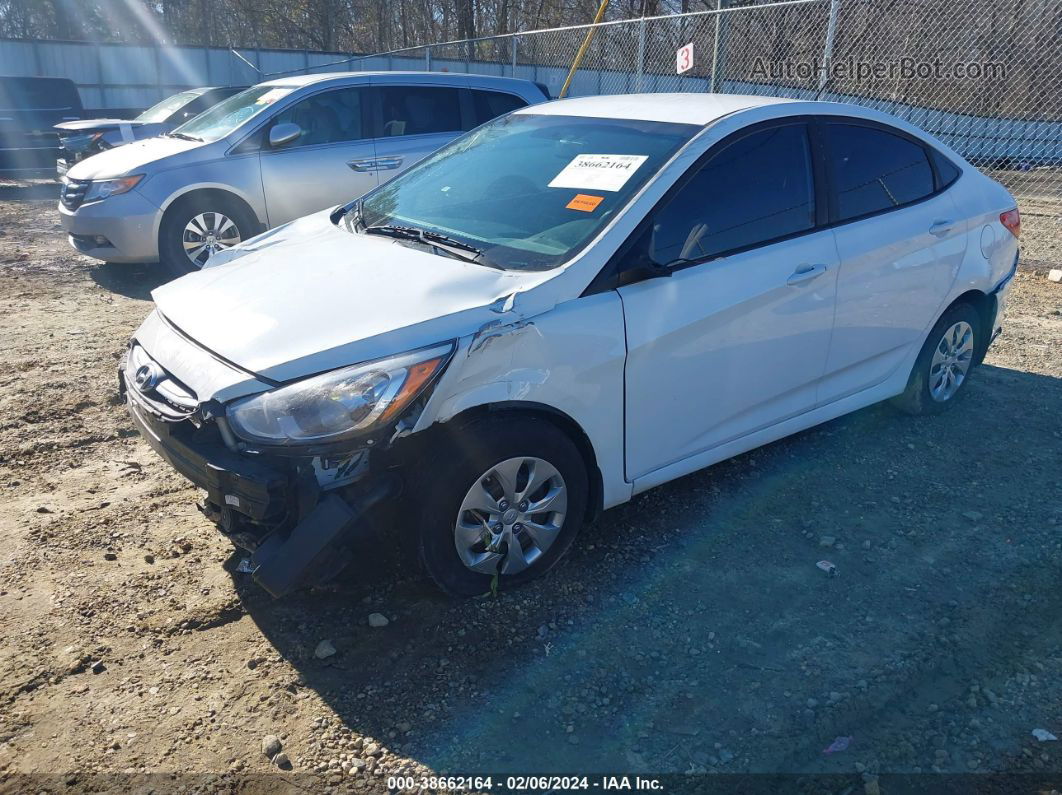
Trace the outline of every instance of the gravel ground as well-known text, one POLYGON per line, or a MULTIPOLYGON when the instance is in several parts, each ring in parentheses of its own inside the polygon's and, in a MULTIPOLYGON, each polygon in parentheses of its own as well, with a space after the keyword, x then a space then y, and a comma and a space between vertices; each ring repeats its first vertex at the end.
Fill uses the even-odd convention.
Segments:
MULTIPOLYGON (((542 582, 492 599, 452 601, 378 555, 355 566, 334 586, 275 602, 235 569, 239 558, 194 508, 194 491, 139 440, 115 396, 117 358, 128 336, 149 310, 149 291, 160 279, 157 267, 100 265, 68 250, 47 187, 0 189, 0 530, 7 542, 0 559, 0 783, 25 783, 19 773, 61 774, 58 782, 82 789, 94 773, 203 773, 233 789, 270 770, 318 791, 331 783, 375 791, 394 773, 832 772, 863 776, 869 793, 879 772, 1062 772, 1062 741, 1037 741, 1031 731, 1043 728, 1062 738, 1062 500, 1062 289, 1037 270, 1018 272, 1004 334, 973 379, 964 401, 942 417, 909 419, 875 406, 654 490, 587 527, 569 558, 542 582), (815 568, 821 558, 837 565, 835 578, 815 568), (846 750, 823 753, 839 737, 851 738, 846 750)), ((1025 222, 1031 260, 1049 263, 1060 218, 1049 211, 1025 222)))

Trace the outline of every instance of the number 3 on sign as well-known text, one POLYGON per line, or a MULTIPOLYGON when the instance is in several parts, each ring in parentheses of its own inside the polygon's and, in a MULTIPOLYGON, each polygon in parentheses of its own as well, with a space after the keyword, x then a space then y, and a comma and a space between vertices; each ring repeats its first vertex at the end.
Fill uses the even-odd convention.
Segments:
POLYGON ((680 48, 677 52, 676 65, 678 75, 691 69, 693 65, 693 44, 692 42, 680 48))

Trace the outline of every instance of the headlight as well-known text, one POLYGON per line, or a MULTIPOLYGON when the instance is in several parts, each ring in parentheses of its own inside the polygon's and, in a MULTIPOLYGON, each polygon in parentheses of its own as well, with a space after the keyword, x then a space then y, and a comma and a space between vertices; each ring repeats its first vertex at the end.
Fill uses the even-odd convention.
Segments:
POLYGON ((142 179, 144 175, 135 175, 126 177, 92 182, 84 198, 84 202, 100 200, 127 192, 136 186, 142 179))
POLYGON ((453 344, 449 343, 330 372, 236 402, 226 410, 230 427, 237 436, 249 442, 270 445, 293 445, 336 442, 366 433, 393 419, 419 395, 443 369, 453 353, 453 344))

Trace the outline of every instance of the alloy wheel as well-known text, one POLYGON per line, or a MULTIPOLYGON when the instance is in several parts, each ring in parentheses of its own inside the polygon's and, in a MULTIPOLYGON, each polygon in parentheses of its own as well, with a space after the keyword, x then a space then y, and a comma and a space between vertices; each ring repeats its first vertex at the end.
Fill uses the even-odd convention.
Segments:
POLYGON ((241 241, 240 231, 232 219, 220 212, 203 212, 193 217, 185 226, 182 237, 182 241, 185 252, 192 264, 197 268, 201 268, 210 256, 218 251, 232 247, 241 241))

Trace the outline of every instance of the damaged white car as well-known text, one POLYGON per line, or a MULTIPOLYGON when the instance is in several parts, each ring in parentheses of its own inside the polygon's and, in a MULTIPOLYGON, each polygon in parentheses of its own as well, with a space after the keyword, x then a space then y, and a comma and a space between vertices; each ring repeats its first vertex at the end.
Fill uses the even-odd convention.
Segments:
POLYGON ((570 548, 584 522, 640 492, 734 455, 884 399, 921 414, 951 405, 1000 328, 1006 291, 1017 263, 1018 214, 1011 196, 950 149, 898 119, 862 107, 753 97, 682 94, 584 98, 527 108, 476 129, 359 201, 279 227, 212 258, 206 268, 155 290, 156 308, 135 334, 122 367, 121 384, 137 426, 156 450, 205 492, 202 508, 233 542, 252 551, 254 577, 275 596, 328 575, 359 549, 373 507, 387 501, 401 518, 389 531, 410 542, 430 576, 450 594, 483 594, 495 576, 512 585, 546 572, 570 548))

